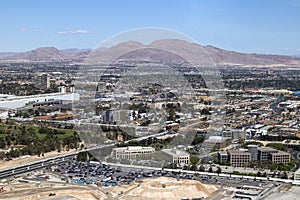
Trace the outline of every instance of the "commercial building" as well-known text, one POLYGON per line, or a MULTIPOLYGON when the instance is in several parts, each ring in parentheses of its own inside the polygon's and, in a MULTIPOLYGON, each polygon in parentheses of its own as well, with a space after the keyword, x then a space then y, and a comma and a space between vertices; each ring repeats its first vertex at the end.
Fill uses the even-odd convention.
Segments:
POLYGON ((248 146, 248 150, 251 155, 251 160, 254 161, 258 159, 258 146, 256 145, 248 145, 247 148, 248 146))
POLYGON ((257 145, 248 145, 248 151, 233 150, 225 152, 218 152, 218 158, 219 162, 224 162, 222 161, 230 162, 232 166, 238 167, 242 167, 246 165, 251 161, 257 161, 255 160, 264 161, 270 161, 273 163, 282 163, 286 165, 290 163, 291 156, 289 153, 281 151, 268 147, 257 147, 257 145))
POLYGON ((172 163, 177 165, 182 166, 189 164, 190 160, 190 154, 185 151, 180 150, 176 149, 165 149, 161 151, 168 155, 172 157, 172 163))
POLYGON ((294 181, 298 181, 300 185, 300 167, 299 169, 295 171, 294 176, 294 181))
POLYGON ((218 152, 217 157, 218 155, 218 159, 220 163, 224 162, 228 162, 228 153, 226 152, 218 152))
POLYGON ((103 123, 110 123, 114 122, 113 115, 114 117, 115 110, 109 109, 104 111, 103 110, 102 117, 103 123))
POLYGON ((125 110, 118 110, 112 109, 108 109, 102 112, 102 117, 103 123, 111 123, 116 122, 121 123, 125 123, 129 121, 130 114, 128 113, 131 111, 125 110))
POLYGON ((51 93, 47 94, 43 94, 27 96, 11 96, 13 95, 0 97, 0 108, 7 109, 15 109, 23 107, 27 105, 32 104, 44 102, 59 100, 66 101, 77 101, 81 98, 80 97, 78 93, 63 93, 65 94, 57 93, 51 93))
POLYGON ((290 156, 291 158, 290 154, 282 151, 279 151, 275 153, 271 153, 270 159, 271 157, 271 162, 276 163, 284 163, 286 165, 290 163, 290 158, 291 160, 290 156))
POLYGON ((247 166, 251 159, 251 153, 245 151, 241 151, 233 150, 232 151, 228 151, 229 161, 230 162, 232 166, 237 167, 242 167, 247 166))
POLYGON ((271 153, 275 153, 279 151, 278 150, 268 147, 259 147, 258 150, 258 160, 263 161, 270 160, 271 153))
POLYGON ((233 135, 232 131, 228 130, 222 132, 222 137, 226 138, 233 139, 233 135))
POLYGON ((41 74, 38 78, 39 80, 40 81, 36 84, 42 89, 46 89, 50 88, 50 75, 46 73, 41 74))
POLYGON ((230 146, 230 139, 219 136, 211 136, 206 140, 204 141, 203 145, 207 148, 211 149, 214 148, 219 149, 227 147, 229 144, 230 146))
POLYGON ((150 158, 153 154, 155 152, 155 148, 151 147, 133 146, 127 146, 129 147, 125 147, 113 148, 112 152, 112 156, 118 159, 127 159, 144 158, 150 158))

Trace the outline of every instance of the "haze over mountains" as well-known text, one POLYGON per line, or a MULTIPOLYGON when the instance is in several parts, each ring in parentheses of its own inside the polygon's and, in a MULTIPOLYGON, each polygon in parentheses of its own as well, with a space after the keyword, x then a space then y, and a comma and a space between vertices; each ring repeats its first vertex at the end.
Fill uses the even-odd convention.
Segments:
POLYGON ((300 58, 290 56, 274 55, 256 54, 242 53, 225 50, 211 46, 203 46, 195 43, 191 43, 186 41, 173 39, 163 39, 154 41, 151 44, 147 45, 134 41, 130 41, 118 44, 107 49, 101 48, 95 51, 92 51, 88 49, 73 49, 59 50, 53 47, 42 47, 31 51, 20 53, 0 53, 0 60, 3 61, 49 61, 60 61, 83 60, 92 55, 97 55, 97 57, 104 61, 116 59, 120 57, 124 57, 124 52, 126 55, 126 59, 132 59, 149 58, 155 56, 164 56, 165 61, 174 59, 174 55, 170 54, 177 54, 192 63, 202 63, 208 60, 217 64, 241 64, 260 65, 283 64, 287 64, 296 65, 300 64, 300 58), (162 51, 170 52, 172 53, 162 53, 162 51))

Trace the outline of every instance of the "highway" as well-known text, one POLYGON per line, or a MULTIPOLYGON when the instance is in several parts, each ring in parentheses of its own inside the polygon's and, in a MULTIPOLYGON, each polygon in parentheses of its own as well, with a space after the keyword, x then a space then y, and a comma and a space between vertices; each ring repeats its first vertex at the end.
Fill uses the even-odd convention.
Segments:
MULTIPOLYGON (((98 146, 92 147, 79 151, 47 158, 41 160, 20 165, 4 169, 0 171, 0 179, 2 179, 13 176, 25 173, 46 167, 48 166, 70 161, 77 158, 78 153, 97 150, 108 147, 114 146, 116 143, 108 143, 110 144, 105 144, 98 146)), ((138 168, 148 170, 155 170, 160 171, 162 170, 172 172, 178 172, 190 174, 196 174, 211 176, 231 178, 251 180, 270 181, 277 182, 292 183, 293 185, 294 181, 293 180, 285 179, 274 178, 258 177, 249 176, 237 175, 222 173, 219 174, 206 172, 194 171, 178 169, 165 169, 152 167, 138 166, 126 165, 122 164, 110 163, 103 162, 103 164, 127 168, 138 168)), ((154 137, 163 135, 166 133, 165 132, 154 134, 126 141, 125 144, 133 140, 138 140, 138 141, 146 139, 150 137, 154 137)))
POLYGON ((56 156, 47 158, 41 160, 28 163, 11 167, 4 169, 0 170, 0 179, 6 178, 12 176, 13 176, 24 173, 43 168, 48 166, 70 161, 76 158, 79 152, 85 152, 95 150, 115 145, 114 143, 109 143, 111 144, 107 144, 94 147, 71 153, 56 156))
MULTIPOLYGON (((1 179, 32 171, 46 167, 52 165, 58 164, 63 162, 67 162, 71 160, 76 159, 77 155, 82 152, 93 151, 108 147, 114 146, 116 144, 114 143, 108 143, 110 144, 105 144, 98 146, 92 147, 79 151, 71 153, 56 156, 48 158, 43 159, 41 160, 28 163, 11 167, 4 169, 0 170, 0 179, 1 179)), ((146 139, 150 137, 155 137, 160 136, 165 134, 165 132, 161 132, 163 133, 160 133, 149 135, 134 139, 126 141, 125 143, 127 143, 134 140, 140 141, 146 139)))

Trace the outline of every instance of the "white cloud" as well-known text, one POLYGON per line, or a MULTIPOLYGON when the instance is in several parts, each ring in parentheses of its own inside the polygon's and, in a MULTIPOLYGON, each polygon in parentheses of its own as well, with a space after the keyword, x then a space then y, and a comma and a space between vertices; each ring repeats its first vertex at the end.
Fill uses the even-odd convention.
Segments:
POLYGON ((290 51, 292 49, 286 48, 281 49, 284 51, 290 51))
POLYGON ((34 32, 46 32, 42 29, 34 29, 34 32))
POLYGON ((89 31, 81 29, 77 29, 79 30, 65 31, 60 31, 56 33, 58 34, 65 35, 80 34, 85 34, 89 33, 89 31))
POLYGON ((25 28, 23 28, 18 31, 22 32, 27 32, 29 31, 25 28))

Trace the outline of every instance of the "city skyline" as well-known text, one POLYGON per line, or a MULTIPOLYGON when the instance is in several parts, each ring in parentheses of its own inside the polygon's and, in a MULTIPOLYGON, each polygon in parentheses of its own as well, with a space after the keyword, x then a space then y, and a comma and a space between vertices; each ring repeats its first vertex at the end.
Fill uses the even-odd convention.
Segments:
POLYGON ((102 41, 111 36, 127 30, 146 27, 160 27, 175 30, 189 36, 202 45, 212 45, 224 49, 248 53, 300 55, 300 41, 298 37, 300 29, 297 25, 300 21, 300 1, 295 0, 281 1, 259 1, 243 2, 231 0, 225 1, 187 1, 183 2, 177 1, 151 1, 142 3, 132 0, 124 2, 96 1, 81 2, 63 1, 22 1, 14 0, 0 2, 0 6, 5 9, 0 13, 2 27, 0 31, 1 52, 22 52, 45 46, 53 46, 60 49, 77 48, 94 48, 102 41))

